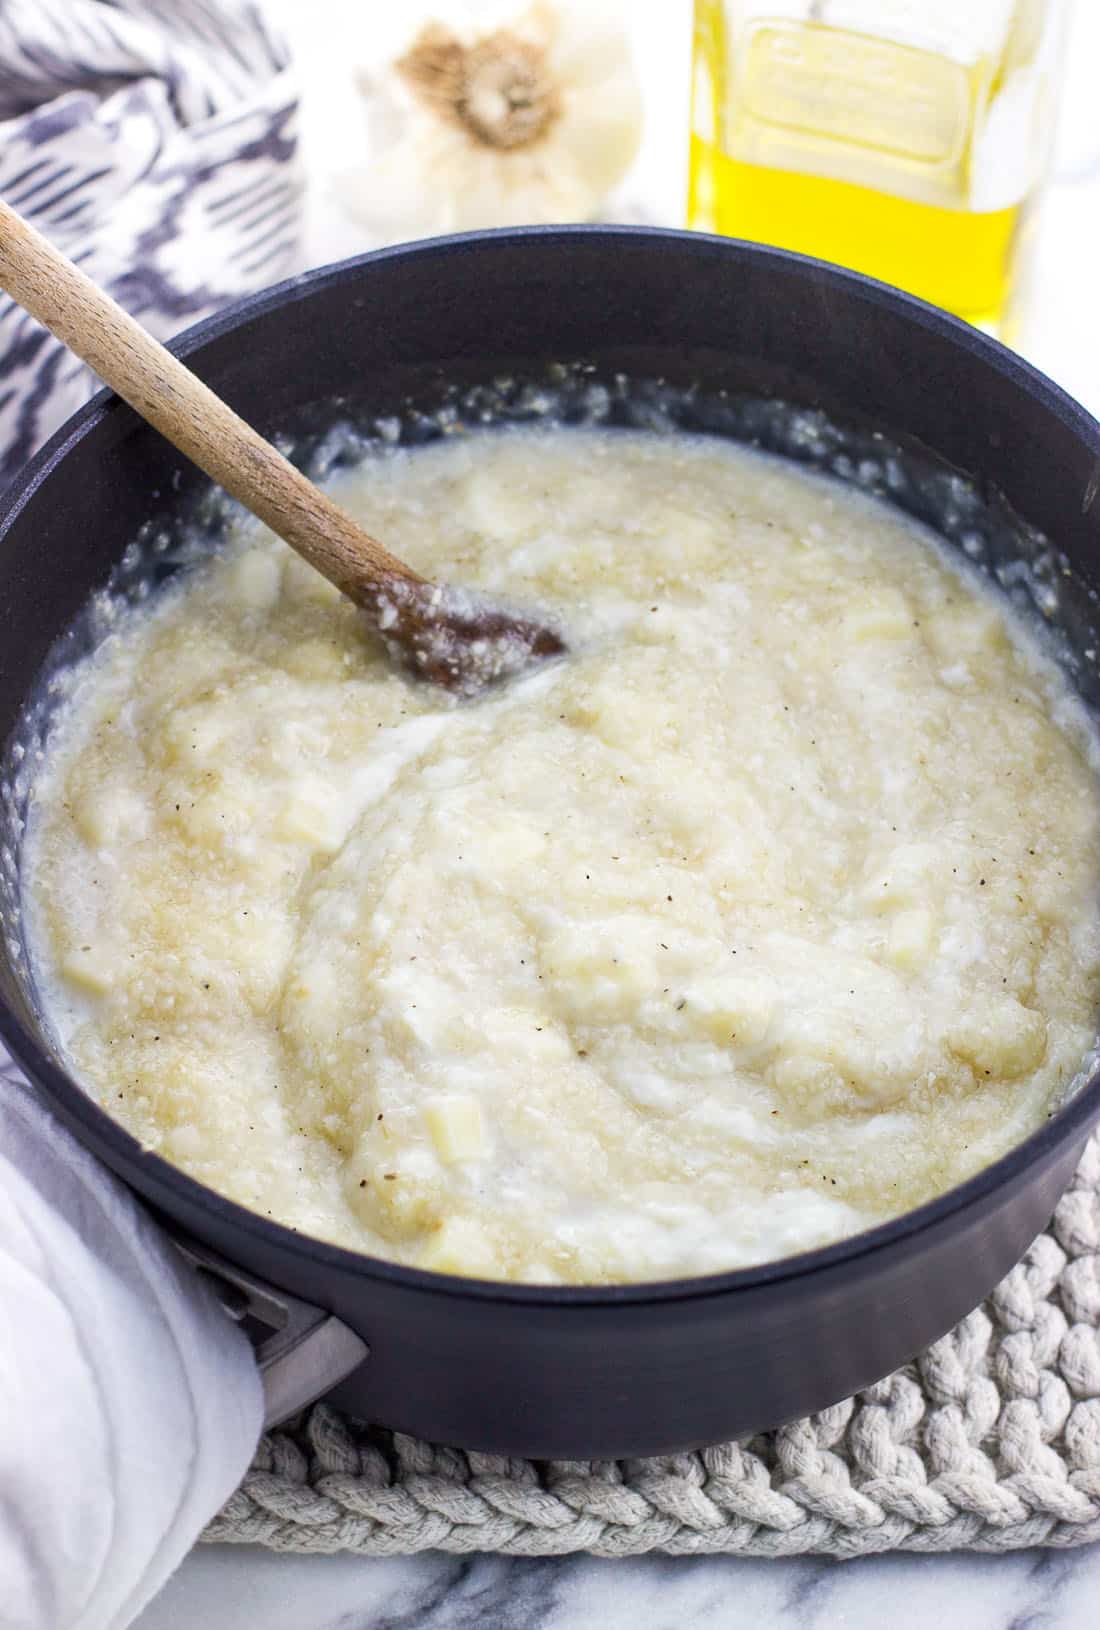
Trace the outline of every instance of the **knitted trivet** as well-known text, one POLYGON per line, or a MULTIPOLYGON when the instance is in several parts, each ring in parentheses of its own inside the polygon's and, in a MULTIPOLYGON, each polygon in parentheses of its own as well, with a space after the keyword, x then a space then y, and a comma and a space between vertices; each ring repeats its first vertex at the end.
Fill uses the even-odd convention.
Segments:
POLYGON ((914 1362, 858 1395, 811 1418, 741 1441, 679 1456, 611 1462, 570 1461, 533 1462, 439 1447, 350 1421, 321 1404, 263 1439, 245 1482, 202 1536, 208 1541, 259 1543, 279 1550, 400 1554, 432 1549, 538 1555, 577 1552, 623 1557, 648 1551, 783 1556, 810 1553, 849 1557, 884 1551, 1008 1550, 1039 1545, 1066 1547, 1100 1539, 1100 1139, 1095 1136, 1047 1231, 983 1304, 914 1362))

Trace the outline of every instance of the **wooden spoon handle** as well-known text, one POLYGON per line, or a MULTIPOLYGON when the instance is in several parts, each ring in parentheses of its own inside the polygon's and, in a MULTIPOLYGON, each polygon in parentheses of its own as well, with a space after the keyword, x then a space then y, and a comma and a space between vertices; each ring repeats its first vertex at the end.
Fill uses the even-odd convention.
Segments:
POLYGON ((307 561, 357 603, 376 609, 376 590, 397 579, 419 584, 423 579, 373 539, 28 222, 0 200, 0 286, 95 370, 96 374, 200 468, 280 535, 307 561))

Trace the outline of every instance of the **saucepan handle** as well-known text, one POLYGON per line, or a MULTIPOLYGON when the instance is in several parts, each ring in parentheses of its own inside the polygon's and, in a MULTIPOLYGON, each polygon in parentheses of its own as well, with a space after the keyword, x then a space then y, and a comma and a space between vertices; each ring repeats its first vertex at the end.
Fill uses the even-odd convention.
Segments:
POLYGON ((362 1363, 369 1353, 366 1343, 335 1315, 285 1292, 225 1261, 219 1254, 193 1240, 173 1235, 173 1243, 213 1288, 228 1316, 242 1325, 253 1344, 264 1387, 266 1428, 277 1425, 332 1389, 362 1363))

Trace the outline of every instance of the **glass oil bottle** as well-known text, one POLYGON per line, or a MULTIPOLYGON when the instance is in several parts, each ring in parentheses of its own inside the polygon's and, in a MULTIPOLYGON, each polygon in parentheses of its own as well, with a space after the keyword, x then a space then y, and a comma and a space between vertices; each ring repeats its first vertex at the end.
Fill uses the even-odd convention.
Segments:
POLYGON ((1010 340, 1022 302, 1034 205, 1048 156, 1066 0, 695 0, 691 145, 688 225, 813 254, 900 286, 1010 340))

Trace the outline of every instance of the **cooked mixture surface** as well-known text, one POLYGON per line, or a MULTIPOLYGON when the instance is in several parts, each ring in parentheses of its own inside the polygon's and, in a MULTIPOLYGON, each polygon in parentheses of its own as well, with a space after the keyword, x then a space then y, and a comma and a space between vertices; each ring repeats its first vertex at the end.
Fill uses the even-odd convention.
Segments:
POLYGON ((1093 1047, 1100 980, 1100 802, 1085 722, 1063 679, 1007 605, 951 564, 926 533, 839 486, 713 439, 543 428, 481 433, 375 457, 331 485, 337 497, 422 570, 561 617, 572 655, 473 705, 407 681, 381 658, 350 605, 255 522, 146 609, 125 613, 93 662, 78 673, 36 793, 26 875, 39 978, 61 1042, 89 1091, 145 1142, 210 1186, 299 1230, 388 1258, 458 1273, 541 1282, 616 1282, 707 1272, 771 1259, 847 1235, 932 1197, 1004 1152, 1049 1114, 1093 1047))

